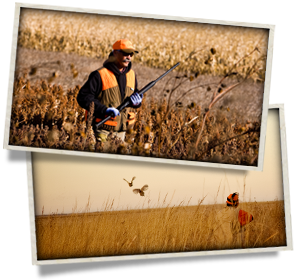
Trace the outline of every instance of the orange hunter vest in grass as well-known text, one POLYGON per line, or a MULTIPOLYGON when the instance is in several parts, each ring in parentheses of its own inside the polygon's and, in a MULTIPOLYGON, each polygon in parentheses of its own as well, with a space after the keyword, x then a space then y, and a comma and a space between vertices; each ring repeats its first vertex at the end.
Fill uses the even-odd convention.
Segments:
MULTIPOLYGON (((121 98, 121 94, 117 80, 113 72, 103 67, 98 70, 102 81, 102 90, 98 96, 98 100, 103 104, 108 107, 112 107, 116 108, 124 101, 121 98)), ((129 124, 133 121, 132 119, 134 115, 132 112, 132 114, 128 113, 128 109, 124 109, 120 114, 120 116, 116 116, 113 120, 111 119, 104 123, 99 129, 118 131, 126 131, 128 122, 129 124)), ((130 70, 126 75, 126 81, 125 94, 124 99, 129 96, 134 92, 135 88, 135 74, 133 70, 130 70)), ((96 123, 102 120, 97 118, 96 123)))
POLYGON ((238 220, 239 220, 241 226, 243 226, 249 223, 253 220, 253 216, 249 213, 243 210, 239 210, 238 220))

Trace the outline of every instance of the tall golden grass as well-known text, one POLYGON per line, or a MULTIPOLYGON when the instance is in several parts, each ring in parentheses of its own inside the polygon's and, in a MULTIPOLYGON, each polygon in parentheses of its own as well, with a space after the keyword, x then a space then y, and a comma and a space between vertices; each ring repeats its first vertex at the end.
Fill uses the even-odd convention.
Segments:
POLYGON ((242 203, 240 208, 253 214, 254 220, 244 228, 242 245, 234 243, 228 248, 219 243, 213 231, 216 213, 225 206, 220 204, 208 205, 202 205, 203 199, 195 206, 184 206, 182 202, 176 206, 170 206, 162 208, 148 208, 137 210, 113 211, 113 202, 109 200, 103 212, 91 213, 87 210, 83 213, 74 213, 66 215, 55 214, 44 216, 36 216, 37 256, 39 260, 70 258, 93 257, 125 255, 197 251, 243 248, 277 247, 286 245, 285 218, 283 201, 242 203))

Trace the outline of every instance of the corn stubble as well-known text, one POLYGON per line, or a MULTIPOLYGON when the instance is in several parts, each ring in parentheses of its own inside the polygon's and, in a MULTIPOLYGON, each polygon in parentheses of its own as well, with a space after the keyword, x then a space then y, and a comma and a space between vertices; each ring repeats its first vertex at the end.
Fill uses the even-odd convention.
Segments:
POLYGON ((243 232, 243 243, 238 245, 234 243, 229 248, 221 245, 212 230, 215 225, 215 214, 225 205, 203 205, 201 200, 197 206, 190 206, 183 202, 176 206, 167 206, 160 202, 159 206, 166 208, 149 208, 138 210, 113 211, 113 203, 108 202, 103 212, 93 213, 75 213, 64 215, 53 214, 46 216, 36 216, 37 255, 39 260, 69 258, 108 256, 178 252, 199 251, 225 249, 272 247, 286 246, 286 240, 283 201, 265 202, 250 202, 241 204, 241 208, 253 214, 255 220, 248 225, 243 232))

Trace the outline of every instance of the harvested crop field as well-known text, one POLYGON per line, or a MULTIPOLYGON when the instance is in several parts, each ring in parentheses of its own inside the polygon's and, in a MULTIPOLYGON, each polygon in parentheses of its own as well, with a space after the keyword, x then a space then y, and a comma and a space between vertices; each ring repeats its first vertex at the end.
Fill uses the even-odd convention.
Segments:
POLYGON ((253 215, 254 219, 251 223, 243 227, 241 243, 234 243, 230 246, 226 247, 218 242, 218 236, 214 235, 215 217, 217 212, 222 209, 225 205, 207 205, 187 206, 121 211, 110 211, 94 213, 76 213, 65 215, 56 214, 44 216, 36 216, 36 235, 38 260, 70 258, 108 256, 178 252, 202 251, 224 249, 275 247, 286 246, 285 218, 283 201, 275 201, 271 202, 254 202, 242 203, 240 207, 253 215))
POLYGON ((180 70, 192 73, 219 75, 224 75, 238 59, 242 58, 257 47, 257 51, 251 56, 245 57, 238 67, 242 77, 246 76, 247 70, 258 58, 262 57, 257 63, 257 70, 252 76, 253 80, 264 81, 269 30, 261 28, 254 28, 215 24, 206 24, 194 22, 176 21, 136 17, 113 16, 104 14, 75 13, 71 12, 30 9, 21 10, 18 41, 18 46, 39 50, 71 53, 75 53, 85 56, 102 58, 106 57, 111 50, 113 44, 117 39, 124 38, 130 39, 140 51, 142 55, 136 57, 137 63, 154 68, 168 69, 177 62, 181 61, 180 70))

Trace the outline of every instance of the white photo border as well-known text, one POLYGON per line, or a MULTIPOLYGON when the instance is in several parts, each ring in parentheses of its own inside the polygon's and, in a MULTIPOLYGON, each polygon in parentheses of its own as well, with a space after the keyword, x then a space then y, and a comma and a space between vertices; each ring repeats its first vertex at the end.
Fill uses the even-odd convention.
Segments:
POLYGON ((7 103, 4 139, 4 148, 10 150, 15 150, 60 154, 97 157, 103 158, 125 160, 129 160, 149 162, 153 162, 182 165, 229 169, 263 171, 263 167, 267 122, 271 75, 275 25, 225 21, 173 16, 169 16, 150 14, 132 13, 116 11, 90 9, 32 4, 15 3, 15 14, 13 32, 13 37, 11 51, 11 57, 8 92, 7 103), (70 12, 93 13, 117 16, 123 16, 138 17, 156 19, 170 20, 216 24, 235 26, 269 29, 268 46, 263 99, 261 123, 257 166, 251 166, 203 162, 171 159, 125 155, 99 153, 95 153, 80 151, 73 151, 61 150, 42 148, 28 147, 9 145, 9 137, 11 117, 14 77, 17 48, 18 31, 20 14, 21 8, 28 8, 63 11, 70 12))

